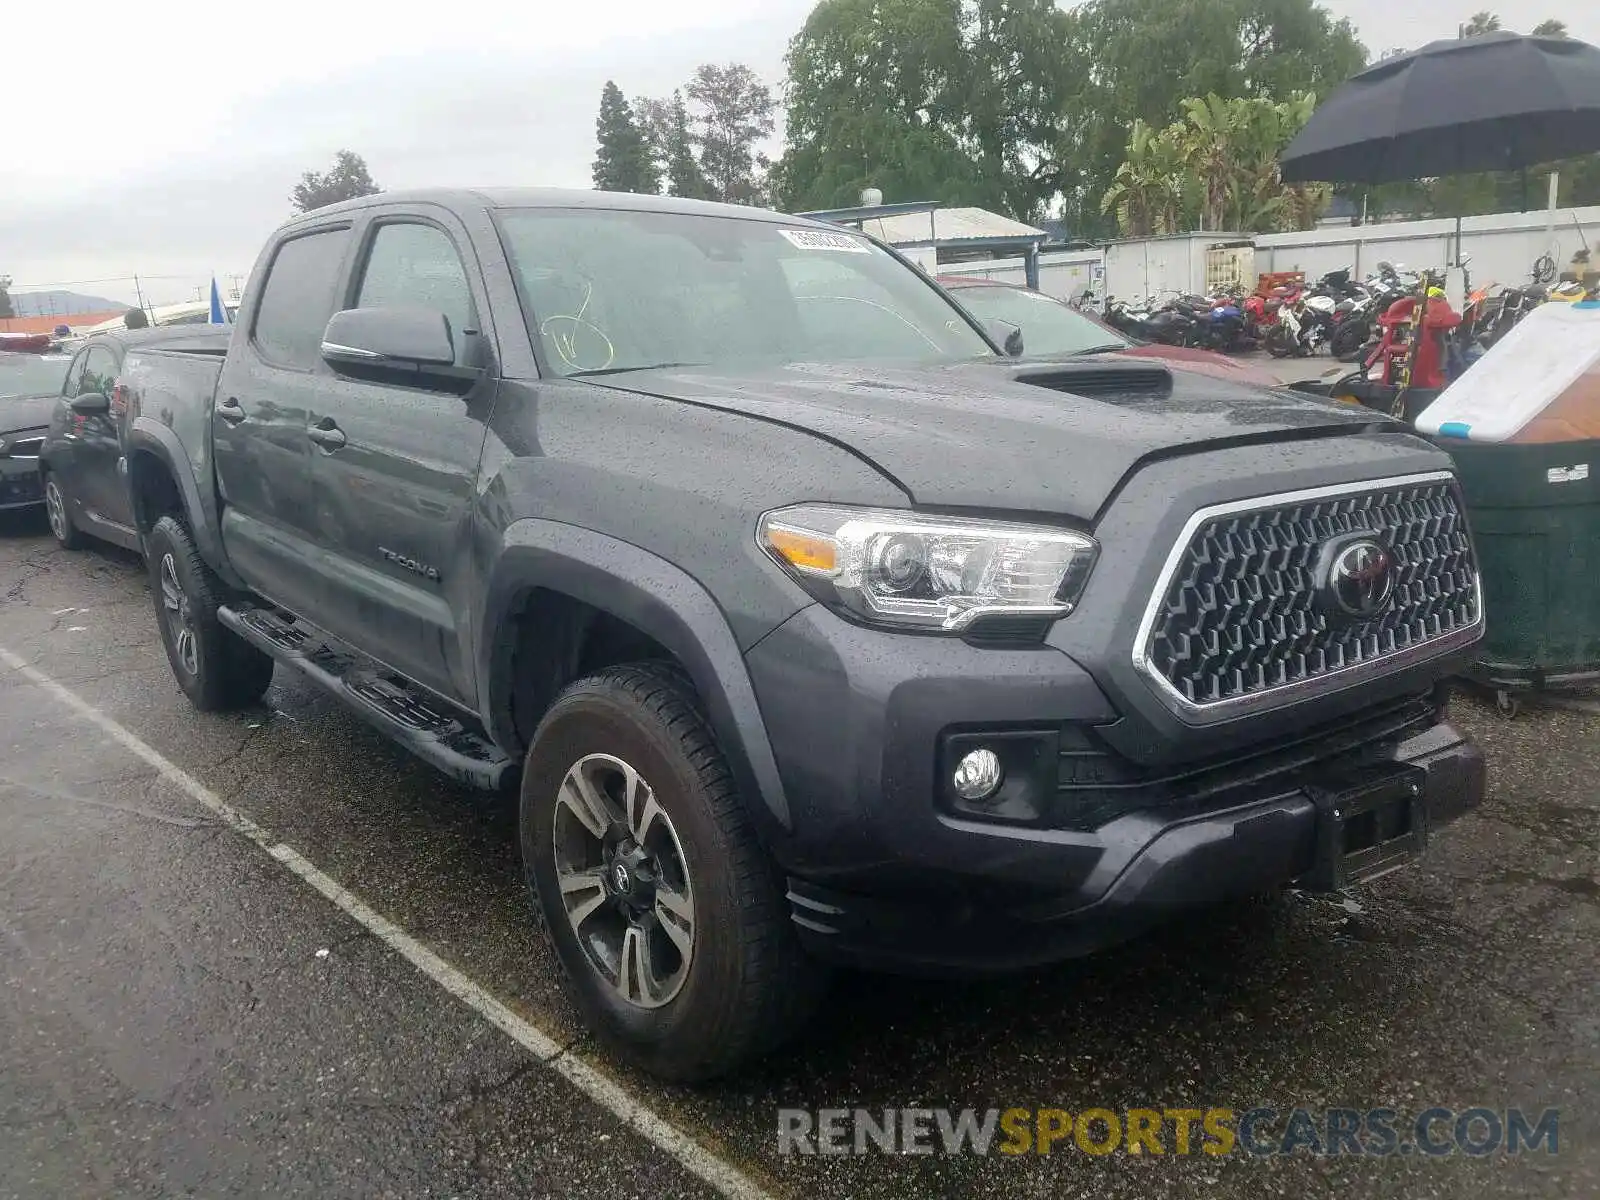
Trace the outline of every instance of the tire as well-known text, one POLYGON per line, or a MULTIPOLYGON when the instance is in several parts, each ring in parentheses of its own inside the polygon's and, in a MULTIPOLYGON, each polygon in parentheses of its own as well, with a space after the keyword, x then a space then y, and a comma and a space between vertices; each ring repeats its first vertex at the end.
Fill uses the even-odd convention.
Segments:
POLYGON ((52 534, 60 547, 66 550, 78 550, 85 545, 86 537, 74 524, 71 516, 70 497, 65 486, 55 472, 46 469, 42 472, 46 514, 52 534))
POLYGON ((821 996, 825 974, 800 948, 789 919, 781 878, 754 834, 729 770, 686 678, 665 663, 613 667, 570 685, 548 710, 532 740, 523 777, 519 819, 524 870, 542 931, 562 970, 564 987, 588 1025, 618 1056, 663 1079, 694 1084, 727 1073, 800 1031, 821 996), (587 778, 591 793, 607 796, 595 825, 603 826, 611 848, 577 812, 590 808, 576 780, 587 778), (637 772, 636 803, 622 807, 628 777, 617 765, 637 772), (692 915, 687 952, 682 951, 684 927, 671 916, 686 909, 692 915), (618 862, 638 867, 624 888, 616 878, 618 862), (602 964, 640 963, 625 974, 602 964), (643 879, 652 897, 639 899, 643 879))
POLYGON ((1341 326, 1330 342, 1330 351, 1340 362, 1349 363, 1357 361, 1367 340, 1368 330, 1366 322, 1359 321, 1341 326))
POLYGON ((177 682, 194 706, 203 711, 230 711, 258 702, 272 680, 274 665, 272 658, 241 639, 217 620, 216 612, 226 589, 201 558, 186 527, 178 518, 167 516, 160 519, 145 540, 153 597, 162 641, 177 682))
POLYGON ((1294 355, 1296 348, 1293 337, 1284 325, 1275 325, 1268 331, 1265 341, 1265 348, 1272 357, 1280 359, 1294 355))

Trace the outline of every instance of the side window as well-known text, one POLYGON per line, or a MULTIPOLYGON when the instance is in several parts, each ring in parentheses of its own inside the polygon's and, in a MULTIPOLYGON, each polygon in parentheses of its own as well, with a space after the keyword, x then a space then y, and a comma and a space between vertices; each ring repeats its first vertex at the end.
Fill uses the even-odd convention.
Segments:
POLYGON ((118 363, 115 354, 107 347, 92 347, 87 353, 78 394, 99 392, 109 397, 113 389, 118 371, 118 363))
POLYGON ((476 328, 469 284, 460 258, 450 238, 437 227, 418 223, 389 223, 378 226, 367 257, 356 307, 400 306, 424 308, 444 313, 449 321, 457 357, 461 356, 463 330, 476 328))
POLYGON ((79 395, 82 380, 89 351, 81 351, 70 366, 63 385, 62 394, 65 399, 72 399, 79 395))
POLYGON ((252 339, 263 356, 276 365, 306 370, 318 364, 321 337, 334 310, 336 286, 351 230, 343 228, 317 232, 295 238, 280 245, 272 260, 255 315, 252 339))

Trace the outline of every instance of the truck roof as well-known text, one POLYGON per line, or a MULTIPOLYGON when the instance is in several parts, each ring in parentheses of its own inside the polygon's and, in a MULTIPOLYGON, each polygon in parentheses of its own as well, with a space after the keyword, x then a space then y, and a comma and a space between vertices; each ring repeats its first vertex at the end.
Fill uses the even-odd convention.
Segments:
POLYGON ((655 195, 541 187, 471 189, 421 189, 383 192, 326 206, 293 218, 287 226, 343 212, 356 212, 368 207, 397 204, 434 204, 448 209, 583 208, 707 215, 829 229, 836 227, 809 219, 746 206, 655 195))

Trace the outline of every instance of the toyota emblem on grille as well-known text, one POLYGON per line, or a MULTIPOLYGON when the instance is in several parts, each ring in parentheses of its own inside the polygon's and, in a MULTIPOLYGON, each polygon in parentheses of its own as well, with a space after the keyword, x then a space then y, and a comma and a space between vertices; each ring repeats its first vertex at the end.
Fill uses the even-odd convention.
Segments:
POLYGON ((1387 547, 1372 537, 1363 535, 1332 541, 1324 547, 1318 590, 1324 611, 1333 616, 1356 620, 1371 618, 1387 608, 1396 584, 1393 556, 1387 547))

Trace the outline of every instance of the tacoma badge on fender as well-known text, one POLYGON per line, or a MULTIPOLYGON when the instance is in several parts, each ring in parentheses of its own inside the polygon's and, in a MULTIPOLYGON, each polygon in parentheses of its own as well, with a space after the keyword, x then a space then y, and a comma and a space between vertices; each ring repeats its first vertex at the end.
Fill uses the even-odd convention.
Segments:
POLYGON ((386 559, 404 568, 427 578, 437 581, 441 578, 438 569, 380 546, 379 551, 386 559))

